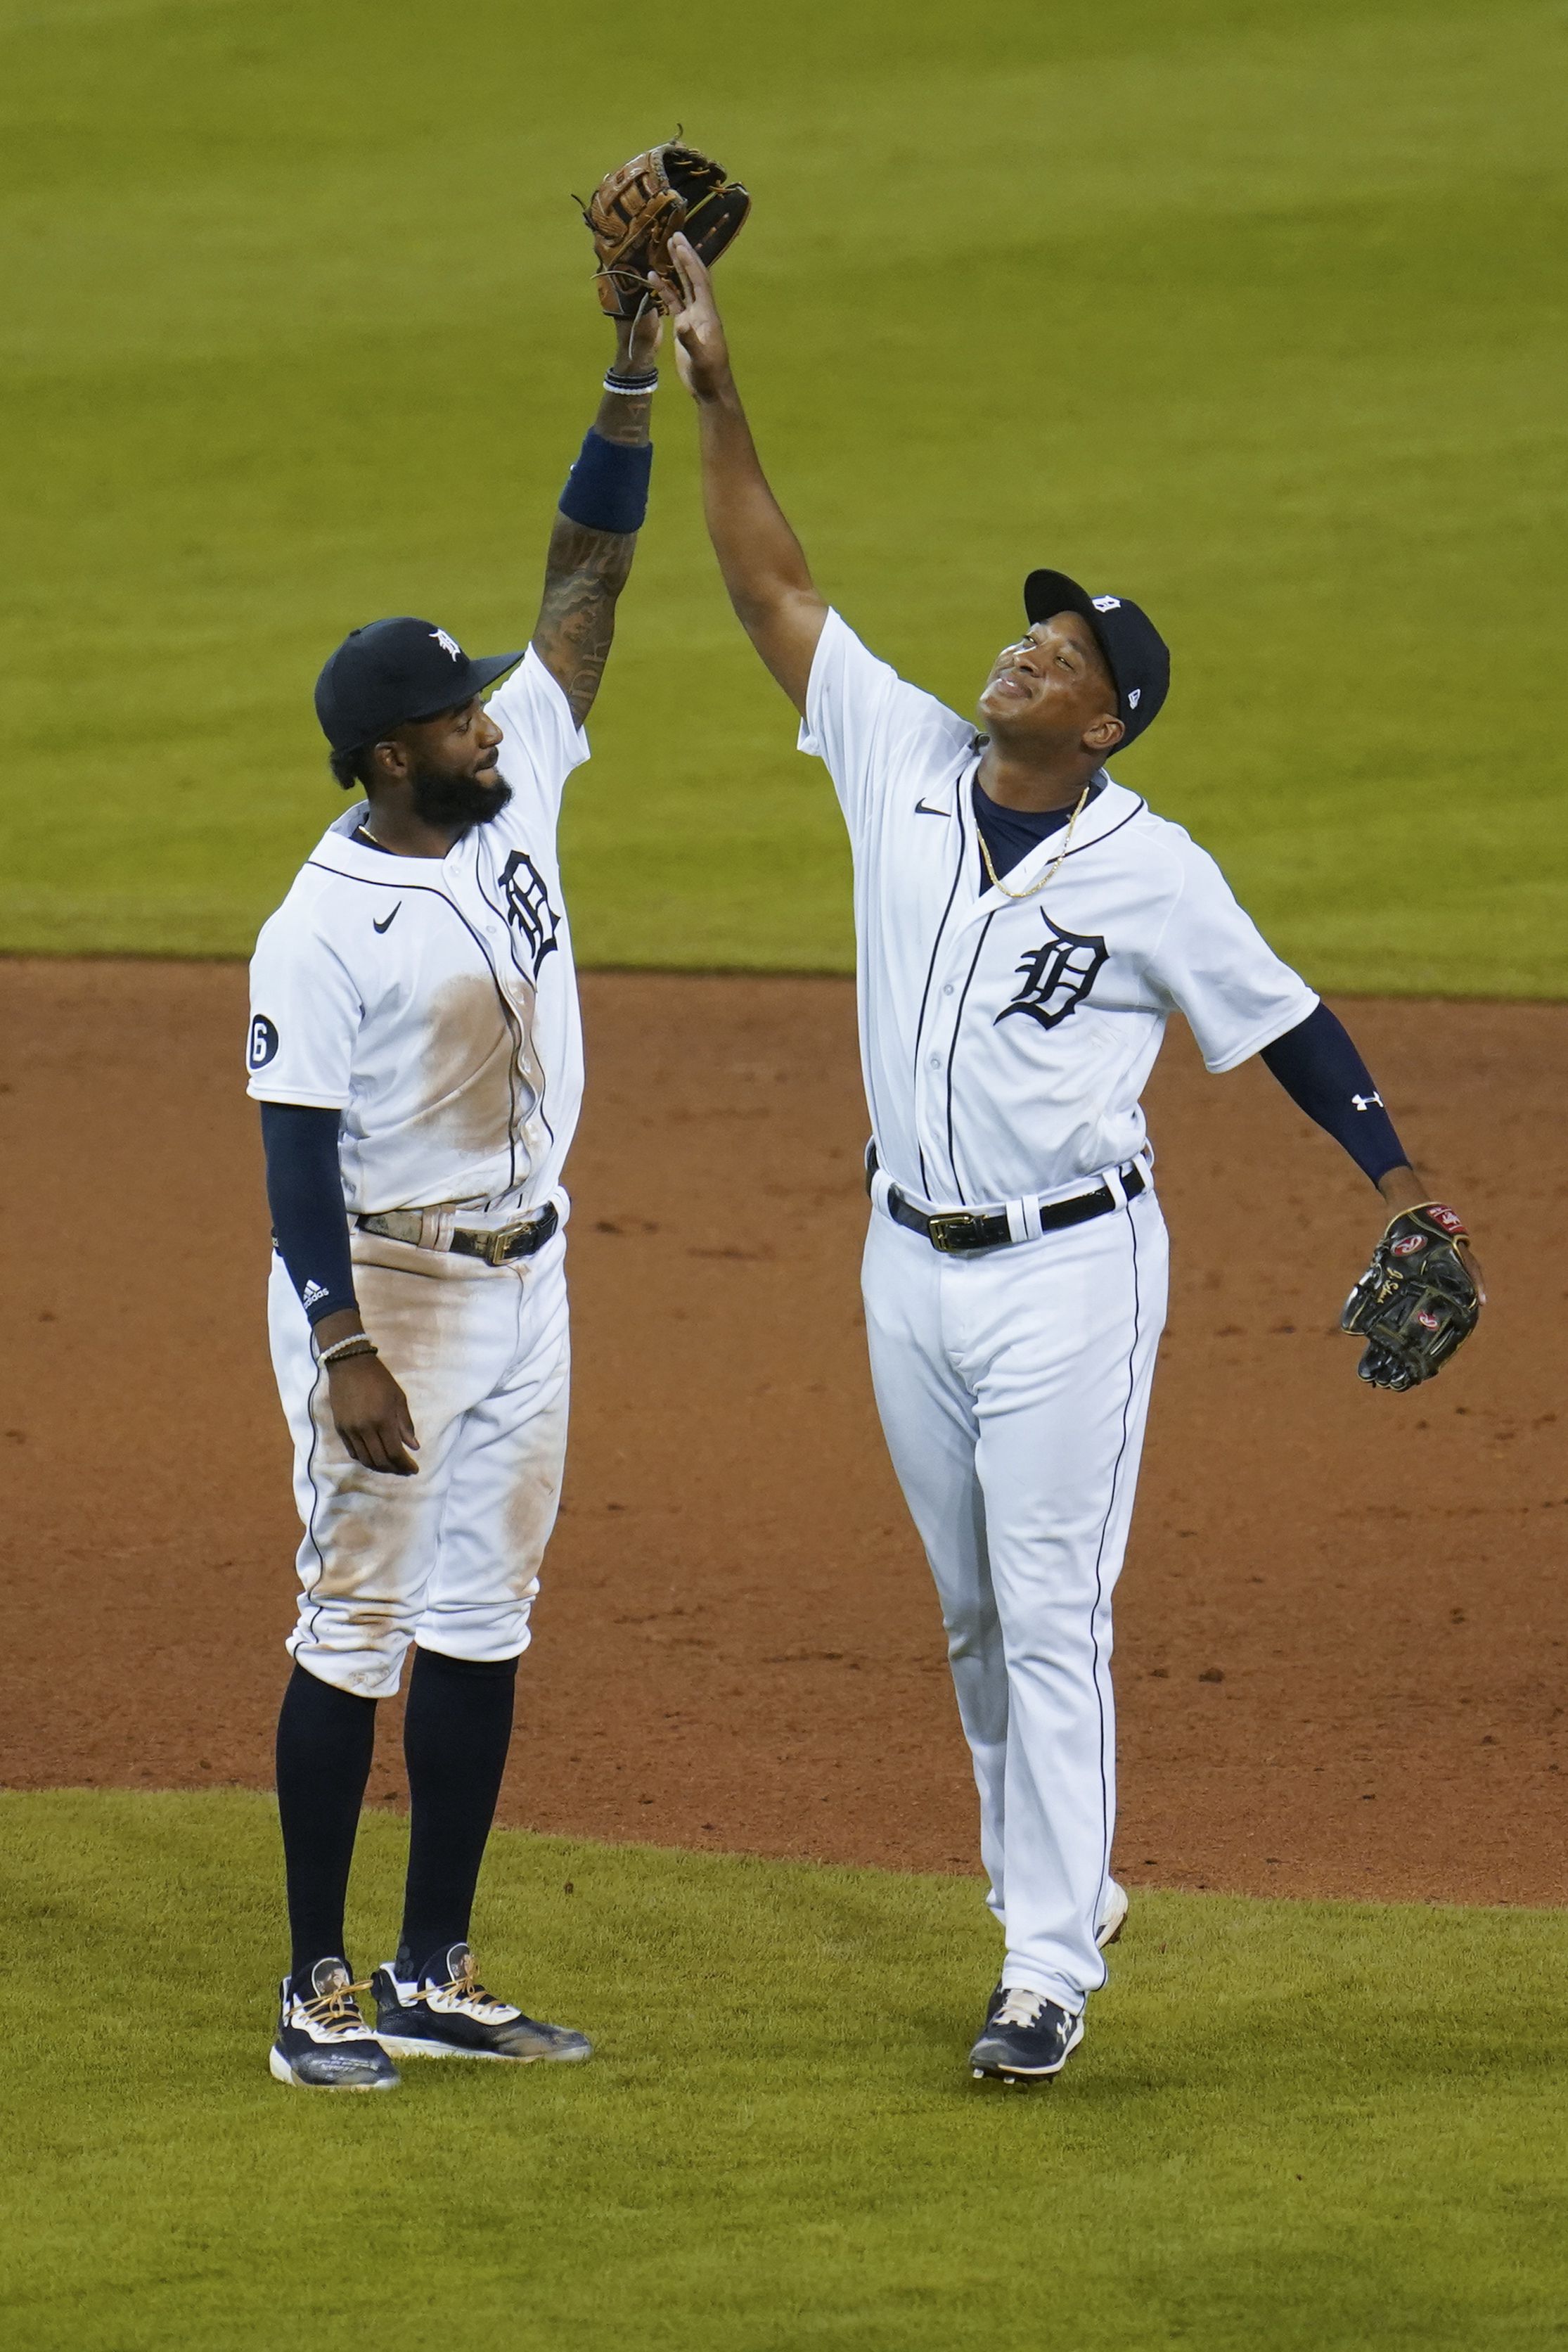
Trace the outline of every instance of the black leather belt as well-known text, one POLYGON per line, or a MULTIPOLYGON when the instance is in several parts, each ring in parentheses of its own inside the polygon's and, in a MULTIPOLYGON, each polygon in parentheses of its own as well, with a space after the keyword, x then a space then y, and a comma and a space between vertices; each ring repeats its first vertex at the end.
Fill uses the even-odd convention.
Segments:
MULTIPOLYGON (((938 1253, 954 1254, 992 1249, 1012 1244, 1013 1238, 1006 1213, 961 1211, 928 1214, 914 1205, 895 1184, 888 1183, 887 1208, 894 1221, 925 1237, 938 1253)), ((1101 1183, 1089 1192, 1040 1206, 1037 1214, 1041 1233, 1070 1227, 1111 1213, 1123 1204, 1106 1184, 1101 1183)), ((1125 1200, 1136 1198, 1148 1188, 1143 1165, 1133 1160, 1117 1171, 1125 1200)), ((867 1188, 878 1164, 873 1147, 867 1152, 867 1188)))
MULTIPOLYGON (((538 1216, 494 1230, 455 1228, 436 1246, 497 1266, 533 1255, 554 1235, 559 1225, 559 1213, 552 1202, 538 1216)), ((358 1227, 373 1234, 422 1246, 421 1235, 425 1220, 423 1212, 386 1212, 357 1218, 358 1227)))

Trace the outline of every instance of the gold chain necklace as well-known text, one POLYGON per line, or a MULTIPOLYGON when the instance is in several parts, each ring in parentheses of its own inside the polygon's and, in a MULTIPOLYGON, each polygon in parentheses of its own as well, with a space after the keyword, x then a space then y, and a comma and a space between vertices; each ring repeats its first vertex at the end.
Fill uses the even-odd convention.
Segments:
MULTIPOLYGON (((1076 824, 1089 797, 1091 783, 1086 783, 1070 818, 1061 848, 1041 878, 1027 889, 1019 891, 1010 890, 998 875, 976 811, 976 827, 984 864, 992 886, 1001 890, 1004 896, 1014 901, 1022 901, 1041 893, 1052 878, 1068 854, 1076 824)), ((977 775, 972 783, 977 788, 977 775)))

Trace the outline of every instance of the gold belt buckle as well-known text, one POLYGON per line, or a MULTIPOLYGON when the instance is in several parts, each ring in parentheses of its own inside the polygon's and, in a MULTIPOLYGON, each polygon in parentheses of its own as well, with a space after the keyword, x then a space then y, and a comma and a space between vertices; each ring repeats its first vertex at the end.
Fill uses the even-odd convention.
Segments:
POLYGON ((941 1254, 951 1254, 977 1245, 976 1234, 981 1221, 971 1213, 942 1213, 929 1219, 928 1237, 932 1245, 941 1254))
POLYGON ((486 1262, 496 1267, 507 1264, 509 1244, 520 1228, 515 1225, 507 1228, 494 1229, 485 1234, 482 1255, 486 1262))

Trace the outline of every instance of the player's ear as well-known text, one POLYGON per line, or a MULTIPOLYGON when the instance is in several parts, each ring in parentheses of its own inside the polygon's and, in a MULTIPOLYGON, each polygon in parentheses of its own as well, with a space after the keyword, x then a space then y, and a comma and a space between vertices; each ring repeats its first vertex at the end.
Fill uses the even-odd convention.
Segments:
POLYGON ((1125 732, 1124 723, 1114 714, 1105 713, 1085 730, 1082 739, 1084 747, 1102 758, 1109 755, 1122 740, 1125 732))
POLYGON ((391 785, 402 781, 408 772, 409 757, 407 746, 393 737, 373 743, 369 751, 370 782, 391 785))

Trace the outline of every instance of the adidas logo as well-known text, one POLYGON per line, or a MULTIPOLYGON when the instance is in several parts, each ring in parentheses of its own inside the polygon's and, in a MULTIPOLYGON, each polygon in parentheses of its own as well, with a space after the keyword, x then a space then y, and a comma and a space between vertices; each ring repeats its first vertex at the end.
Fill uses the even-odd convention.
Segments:
POLYGON ((327 1287, 312 1279, 308 1281, 301 1295, 303 1305, 308 1311, 329 1295, 327 1287))

